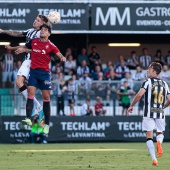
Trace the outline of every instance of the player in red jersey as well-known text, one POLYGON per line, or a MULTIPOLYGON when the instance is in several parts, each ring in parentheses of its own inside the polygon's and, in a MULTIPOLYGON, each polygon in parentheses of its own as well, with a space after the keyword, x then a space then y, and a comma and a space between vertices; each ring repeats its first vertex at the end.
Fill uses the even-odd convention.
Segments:
POLYGON ((21 122, 30 126, 32 125, 31 119, 30 121, 32 111, 33 109, 33 101, 36 91, 37 88, 40 88, 42 92, 43 100, 43 111, 45 116, 44 133, 47 134, 49 133, 49 129, 50 109, 50 97, 51 83, 50 74, 51 74, 49 66, 50 62, 50 53, 52 53, 59 57, 61 61, 65 62, 66 58, 62 55, 57 47, 52 43, 50 41, 48 38, 51 34, 51 28, 48 24, 43 24, 40 28, 40 38, 36 38, 31 40, 27 43, 26 43, 25 47, 21 47, 16 50, 15 53, 18 54, 25 52, 27 52, 31 53, 31 58, 30 75, 28 81, 28 96, 26 106, 26 118, 21 122))
MULTIPOLYGON (((33 23, 33 28, 27 30, 22 32, 21 31, 5 30, 0 29, 0 33, 3 33, 9 35, 13 37, 25 37, 27 42, 32 39, 37 37, 38 39, 40 36, 40 31, 39 29, 42 24, 48 22, 48 18, 46 16, 38 14, 33 23)), ((16 85, 18 86, 19 90, 19 92, 23 95, 26 100, 28 95, 27 89, 27 87, 25 84, 25 80, 27 80, 29 76, 30 66, 31 61, 30 59, 30 55, 29 53, 25 53, 25 59, 22 64, 19 70, 18 69, 17 77, 15 81, 16 81, 16 85)), ((41 120, 44 115, 43 110, 42 112, 42 107, 41 105, 35 97, 34 99, 35 110, 33 113, 39 114, 39 121, 41 120)), ((15 50, 20 46, 15 47, 12 49, 11 48, 10 46, 7 46, 7 49, 11 50, 15 50)))

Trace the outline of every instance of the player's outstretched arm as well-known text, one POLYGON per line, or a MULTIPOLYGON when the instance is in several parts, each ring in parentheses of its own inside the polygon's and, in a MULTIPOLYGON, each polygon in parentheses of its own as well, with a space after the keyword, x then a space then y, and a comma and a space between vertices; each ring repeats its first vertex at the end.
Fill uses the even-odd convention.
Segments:
POLYGON ((8 50, 10 50, 14 51, 21 47, 26 47, 24 46, 16 46, 14 47, 10 46, 6 46, 4 47, 8 50))
POLYGON ((21 31, 17 31, 9 30, 11 31, 7 30, 4 30, 0 29, 0 33, 2 33, 15 37, 24 37, 21 31))
POLYGON ((32 51, 32 49, 29 49, 25 46, 19 46, 21 47, 16 49, 18 50, 15 50, 15 54, 27 53, 31 53, 32 51))
POLYGON ((57 54, 56 52, 56 56, 63 62, 66 62, 66 58, 59 52, 57 54))

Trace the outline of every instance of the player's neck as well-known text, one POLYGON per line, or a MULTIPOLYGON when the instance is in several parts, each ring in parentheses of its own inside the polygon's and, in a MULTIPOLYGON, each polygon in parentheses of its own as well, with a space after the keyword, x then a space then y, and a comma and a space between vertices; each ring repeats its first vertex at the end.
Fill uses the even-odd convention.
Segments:
POLYGON ((40 41, 43 42, 49 41, 48 40, 48 38, 44 37, 40 37, 40 41))
POLYGON ((39 30, 41 28, 37 27, 34 27, 34 30, 39 30))
POLYGON ((152 76, 149 78, 158 78, 158 75, 154 75, 156 76, 152 76))

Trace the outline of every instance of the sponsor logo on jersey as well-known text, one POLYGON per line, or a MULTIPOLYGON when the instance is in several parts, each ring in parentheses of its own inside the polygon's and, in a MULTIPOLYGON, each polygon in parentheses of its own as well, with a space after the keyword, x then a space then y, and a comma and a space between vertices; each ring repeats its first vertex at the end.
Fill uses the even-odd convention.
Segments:
POLYGON ((34 52, 41 53, 41 50, 37 49, 33 49, 34 52))

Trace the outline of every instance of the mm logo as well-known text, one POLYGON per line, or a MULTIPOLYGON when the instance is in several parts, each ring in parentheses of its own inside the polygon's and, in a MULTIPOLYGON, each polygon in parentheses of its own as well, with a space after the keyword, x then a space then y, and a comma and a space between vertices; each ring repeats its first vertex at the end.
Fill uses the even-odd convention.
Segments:
POLYGON ((122 14, 122 16, 120 13, 118 8, 116 7, 109 7, 107 11, 105 17, 104 15, 101 7, 97 7, 96 10, 96 20, 95 25, 98 26, 101 20, 102 25, 106 26, 109 21, 111 23, 108 23, 112 26, 116 25, 116 20, 120 26, 121 25, 122 25, 126 23, 127 25, 131 25, 130 12, 130 8, 128 7, 125 8, 122 14))

